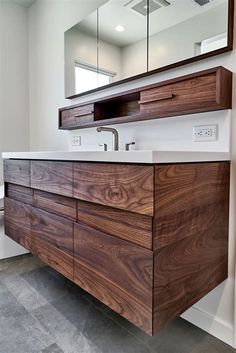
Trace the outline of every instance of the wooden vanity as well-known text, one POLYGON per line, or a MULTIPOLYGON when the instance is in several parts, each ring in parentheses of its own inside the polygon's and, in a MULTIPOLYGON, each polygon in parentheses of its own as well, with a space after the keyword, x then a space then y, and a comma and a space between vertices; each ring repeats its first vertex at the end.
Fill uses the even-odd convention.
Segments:
POLYGON ((5 194, 5 231, 7 235, 75 283, 150 335, 155 334, 227 278, 228 247, 229 171, 230 163, 226 161, 187 163, 159 163, 152 164, 116 163, 19 159, 4 159, 5 194))

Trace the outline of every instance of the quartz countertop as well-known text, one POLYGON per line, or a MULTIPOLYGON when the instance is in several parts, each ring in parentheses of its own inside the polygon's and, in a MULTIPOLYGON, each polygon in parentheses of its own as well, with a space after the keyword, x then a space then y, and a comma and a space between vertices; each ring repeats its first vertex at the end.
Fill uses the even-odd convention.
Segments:
POLYGON ((106 162, 129 163, 145 163, 149 164, 166 163, 177 163, 194 162, 225 161, 230 160, 230 153, 226 152, 184 151, 168 151, 146 150, 134 150, 130 151, 60 151, 53 151, 31 152, 6 152, 2 153, 2 159, 19 159, 42 160, 79 161, 96 162, 106 162))

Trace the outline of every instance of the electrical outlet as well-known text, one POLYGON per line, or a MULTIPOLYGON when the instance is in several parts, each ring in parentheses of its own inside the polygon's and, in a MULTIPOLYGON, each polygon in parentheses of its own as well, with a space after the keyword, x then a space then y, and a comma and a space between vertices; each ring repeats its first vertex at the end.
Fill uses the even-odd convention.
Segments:
POLYGON ((81 146, 81 136, 73 136, 71 140, 72 147, 73 146, 81 146))
POLYGON ((216 141, 218 137, 218 125, 203 125, 201 126, 194 126, 193 129, 193 141, 197 142, 206 141, 204 142, 212 141, 216 141))

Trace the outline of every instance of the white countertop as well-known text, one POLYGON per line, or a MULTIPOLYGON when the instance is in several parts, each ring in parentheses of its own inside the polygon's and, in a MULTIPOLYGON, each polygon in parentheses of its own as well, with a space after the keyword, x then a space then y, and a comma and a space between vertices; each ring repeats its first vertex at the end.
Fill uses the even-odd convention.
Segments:
POLYGON ((104 162, 136 163, 146 163, 150 164, 163 163, 199 162, 214 161, 223 161, 230 160, 230 152, 209 152, 179 151, 164 151, 142 150, 133 150, 131 151, 106 151, 108 152, 100 151, 55 151, 33 152, 8 152, 2 153, 2 159, 20 159, 43 160, 52 160, 75 161, 104 162))

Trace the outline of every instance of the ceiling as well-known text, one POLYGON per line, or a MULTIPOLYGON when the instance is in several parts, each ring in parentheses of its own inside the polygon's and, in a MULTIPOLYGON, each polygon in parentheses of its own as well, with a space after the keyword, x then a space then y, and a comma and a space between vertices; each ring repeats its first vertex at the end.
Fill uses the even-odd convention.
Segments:
POLYGON ((27 8, 31 6, 36 0, 11 0, 11 1, 27 8))
MULTIPOLYGON (((132 43, 137 42, 145 38, 147 25, 146 24, 146 17, 136 13, 125 5, 125 4, 139 1, 137 0, 110 0, 99 8, 99 38, 118 46, 123 47, 132 43), (120 33, 115 30, 115 27, 120 24, 124 25, 126 29, 125 31, 120 33)), ((222 21, 227 15, 227 0, 211 0, 206 6, 200 6, 195 3, 194 0, 167 0, 172 5, 165 7, 163 7, 154 12, 150 16, 150 35, 153 35, 168 28, 190 19, 190 18, 210 10, 222 4, 226 7, 222 14, 222 21)), ((76 29, 87 33, 94 36, 96 32, 96 13, 93 13, 76 25, 76 29)))

